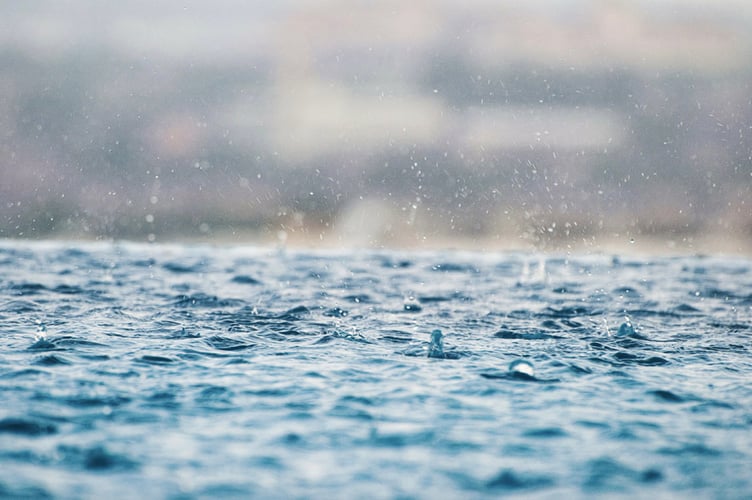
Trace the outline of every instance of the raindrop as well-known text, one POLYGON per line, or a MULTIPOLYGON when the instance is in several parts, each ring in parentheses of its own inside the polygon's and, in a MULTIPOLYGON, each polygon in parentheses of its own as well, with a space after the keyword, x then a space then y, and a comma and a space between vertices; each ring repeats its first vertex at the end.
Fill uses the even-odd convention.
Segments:
POLYGON ((636 334, 635 330, 629 318, 624 318, 627 320, 620 325, 616 334, 617 337, 635 336, 636 334))
POLYGON ((445 356, 443 344, 443 333, 438 329, 436 329, 431 332, 431 339, 428 351, 428 357, 435 358, 444 358, 445 356))
POLYGON ((405 297, 403 307, 405 311, 417 312, 423 310, 419 302, 414 295, 410 295, 405 297))

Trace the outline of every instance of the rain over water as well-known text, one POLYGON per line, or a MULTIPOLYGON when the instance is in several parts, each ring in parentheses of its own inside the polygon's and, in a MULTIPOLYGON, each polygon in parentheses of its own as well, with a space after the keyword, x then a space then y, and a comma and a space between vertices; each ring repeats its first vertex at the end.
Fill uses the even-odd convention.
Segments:
POLYGON ((127 2, 38 0, 0 3, 0 498, 68 499, 361 498, 752 498, 752 2, 656 0, 398 1, 131 0, 127 2))

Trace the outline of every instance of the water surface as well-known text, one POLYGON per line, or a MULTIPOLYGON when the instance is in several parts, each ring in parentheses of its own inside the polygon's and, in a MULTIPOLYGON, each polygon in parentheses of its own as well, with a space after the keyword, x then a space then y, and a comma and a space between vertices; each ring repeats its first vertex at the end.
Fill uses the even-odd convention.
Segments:
POLYGON ((298 252, 234 247, 5 242, 0 251, 0 497, 126 497, 138 492, 148 498, 240 497, 329 498, 492 498, 507 494, 547 498, 603 496, 749 498, 752 494, 752 319, 752 262, 746 259, 697 257, 651 258, 462 253, 336 252, 298 252))

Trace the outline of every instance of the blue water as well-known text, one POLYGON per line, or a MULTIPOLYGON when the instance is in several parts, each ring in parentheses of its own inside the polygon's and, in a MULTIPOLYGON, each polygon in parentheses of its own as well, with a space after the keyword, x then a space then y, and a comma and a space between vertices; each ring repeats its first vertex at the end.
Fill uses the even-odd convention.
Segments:
POLYGON ((462 253, 302 252, 230 247, 6 242, 0 244, 0 497, 285 498, 494 498, 505 494, 541 498, 602 497, 751 498, 752 490, 752 261, 739 258, 651 258, 462 253))

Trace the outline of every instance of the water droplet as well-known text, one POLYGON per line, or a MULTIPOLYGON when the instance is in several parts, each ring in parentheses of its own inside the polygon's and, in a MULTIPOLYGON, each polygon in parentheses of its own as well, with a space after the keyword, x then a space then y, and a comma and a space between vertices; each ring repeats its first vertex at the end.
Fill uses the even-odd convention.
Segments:
POLYGON ((46 337, 47 328, 46 326, 42 321, 38 320, 36 321, 37 325, 35 338, 36 340, 45 339, 46 337))
POLYGON ((443 344, 443 333, 438 329, 436 329, 431 332, 431 341, 429 347, 428 353, 428 357, 437 358, 444 358, 445 356, 443 344))
POLYGON ((623 323, 619 326, 619 330, 615 333, 617 337, 629 337, 635 334, 634 328, 631 322, 627 321, 628 322, 623 323))
POLYGON ((518 359, 511 362, 508 370, 510 375, 517 376, 521 376, 534 377, 535 373, 534 367, 528 360, 518 359))
POLYGON ((616 334, 616 336, 621 337, 630 336, 634 336, 636 333, 634 328, 629 317, 625 317, 625 322, 620 325, 616 334))
POLYGON ((405 311, 417 312, 422 310, 419 301, 412 295, 408 295, 410 296, 405 297, 403 307, 405 311))

